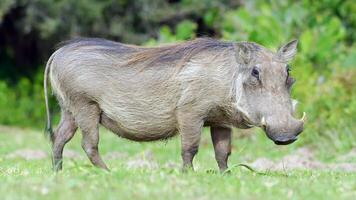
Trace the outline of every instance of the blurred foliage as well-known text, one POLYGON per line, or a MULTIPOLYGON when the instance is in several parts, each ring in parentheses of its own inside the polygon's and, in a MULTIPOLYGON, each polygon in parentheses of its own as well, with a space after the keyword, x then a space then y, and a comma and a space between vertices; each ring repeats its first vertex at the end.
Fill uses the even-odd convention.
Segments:
POLYGON ((128 43, 140 44, 151 38, 157 37, 159 29, 163 25, 170 28, 176 27, 179 23, 181 27, 178 32, 182 37, 189 38, 192 30, 199 30, 199 33, 209 35, 216 35, 215 30, 212 25, 206 25, 203 21, 212 24, 212 21, 220 16, 227 10, 239 6, 238 1, 234 0, 211 1, 209 0, 184 0, 180 1, 168 0, 136 0, 134 1, 126 0, 25 0, 1 0, 0 5, 0 55, 3 71, 0 75, 0 78, 15 80, 22 76, 26 76, 31 78, 38 68, 49 56, 58 42, 79 36, 102 37, 128 43), (201 16, 201 13, 210 13, 208 17, 201 16), (193 25, 188 21, 181 23, 186 20, 197 22, 193 25), (189 29, 184 28, 187 25, 189 29))
MULTIPOLYGON (((5 17, 18 7, 22 7, 23 13, 22 17, 13 19, 14 25, 20 33, 14 36, 24 35, 35 32, 37 54, 42 63, 49 54, 49 46, 63 39, 79 35, 111 38, 123 42, 150 45, 180 41, 202 36, 210 36, 232 41, 239 41, 243 40, 254 41, 273 49, 294 38, 299 38, 299 49, 295 60, 291 63, 293 76, 298 80, 292 92, 292 96, 300 101, 298 111, 307 111, 308 121, 301 144, 310 143, 333 146, 337 149, 341 150, 356 146, 356 129, 355 125, 356 117, 356 47, 354 43, 356 36, 356 3, 352 0, 322 0, 318 1, 306 0, 295 1, 291 0, 281 1, 274 0, 230 1, 186 0, 166 1, 162 0, 152 1, 104 0, 106 1, 84 0, 75 1, 65 0, 59 1, 55 0, 19 1, 4 0, 0 4, 0 21, 9 20, 5 17)), ((7 81, 0 82, 0 123, 27 126, 41 126, 44 120, 44 106, 42 94, 42 71, 43 65, 33 62, 36 67, 31 70, 36 75, 18 79, 17 84, 12 84, 7 81)), ((0 55, 2 68, 5 64, 12 67, 16 65, 16 49, 7 41, 0 39, 1 48, 0 55)), ((16 72, 16 70, 5 70, 0 71, 1 76, 12 76, 4 72, 16 72)), ((0 27, 0 34, 5 34, 4 30, 0 27)))
POLYGON ((44 112, 43 112, 45 108, 43 104, 44 100, 42 84, 42 73, 38 73, 32 83, 29 79, 25 78, 20 79, 16 86, 12 87, 8 87, 4 82, 0 82, 0 106, 1 110, 0 121, 3 124, 18 124, 22 126, 31 126, 38 125, 39 121, 44 119, 44 112))

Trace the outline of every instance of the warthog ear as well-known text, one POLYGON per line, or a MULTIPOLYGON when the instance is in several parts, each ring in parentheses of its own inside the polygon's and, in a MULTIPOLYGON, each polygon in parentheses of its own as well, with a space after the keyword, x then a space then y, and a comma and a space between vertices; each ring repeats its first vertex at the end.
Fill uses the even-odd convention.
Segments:
POLYGON ((251 61, 252 55, 252 51, 247 42, 240 42, 236 44, 236 55, 237 61, 241 64, 247 64, 251 61))
POLYGON ((298 40, 294 39, 278 49, 276 56, 277 59, 282 61, 287 62, 291 60, 292 60, 295 55, 297 51, 297 48, 298 40))

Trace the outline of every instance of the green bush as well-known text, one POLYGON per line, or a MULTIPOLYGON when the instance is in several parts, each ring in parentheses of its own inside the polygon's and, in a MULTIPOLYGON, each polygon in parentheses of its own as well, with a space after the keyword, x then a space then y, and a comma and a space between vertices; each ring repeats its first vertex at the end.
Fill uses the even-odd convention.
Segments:
MULTIPOLYGON (((45 108, 43 90, 43 75, 42 71, 37 74, 31 82, 29 79, 25 78, 20 79, 18 83, 14 86, 9 86, 5 81, 0 81, 0 124, 9 125, 13 125, 25 127, 33 127, 40 128, 44 126, 45 122, 45 108)), ((57 107, 53 102, 52 104, 53 108, 57 107)))

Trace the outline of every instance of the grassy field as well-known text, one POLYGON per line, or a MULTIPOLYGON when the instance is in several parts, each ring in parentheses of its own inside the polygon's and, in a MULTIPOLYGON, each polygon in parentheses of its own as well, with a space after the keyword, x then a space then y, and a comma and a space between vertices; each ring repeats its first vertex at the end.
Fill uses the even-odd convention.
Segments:
MULTIPOLYGON (((118 138, 114 135, 104 130, 101 131, 100 151, 111 170, 108 172, 92 167, 80 147, 80 132, 76 134, 74 139, 66 146, 66 156, 64 160, 64 170, 56 175, 51 171, 50 145, 39 131, 4 127, 0 127, 0 193, 1 199, 99 199, 258 199, 356 199, 356 172, 349 172, 314 169, 300 170, 263 171, 264 174, 254 173, 242 167, 232 167, 231 173, 223 175, 216 172, 217 168, 213 154, 213 150, 207 128, 204 132, 200 150, 194 162, 196 171, 184 174, 180 172, 180 151, 178 137, 165 141, 150 143, 137 143, 118 138)), ((233 144, 233 152, 230 158, 230 166, 235 166, 240 163, 250 163, 261 157, 277 161, 287 155, 291 155, 300 148, 298 141, 293 145, 280 147, 276 146, 258 131, 251 136, 235 136, 233 144)), ((337 156, 327 157, 322 149, 314 149, 317 158, 324 162, 337 162, 337 156)), ((349 161, 354 163, 356 159, 349 161)))

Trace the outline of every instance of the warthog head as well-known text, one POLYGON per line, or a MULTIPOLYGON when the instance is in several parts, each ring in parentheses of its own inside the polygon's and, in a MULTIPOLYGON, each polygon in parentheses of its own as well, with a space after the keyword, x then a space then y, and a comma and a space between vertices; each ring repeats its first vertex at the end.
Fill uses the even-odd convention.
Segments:
POLYGON ((290 98, 290 90, 294 82, 293 78, 289 74, 290 68, 287 63, 293 58, 296 52, 297 40, 294 40, 279 48, 276 54, 258 45, 251 43, 237 43, 236 48, 238 61, 240 65, 238 76, 236 82, 236 108, 242 115, 245 126, 257 126, 262 128, 266 133, 269 138, 279 145, 285 145, 294 142, 299 134, 303 131, 303 127, 305 115, 304 113, 302 119, 296 119, 293 115, 296 102, 290 98))

